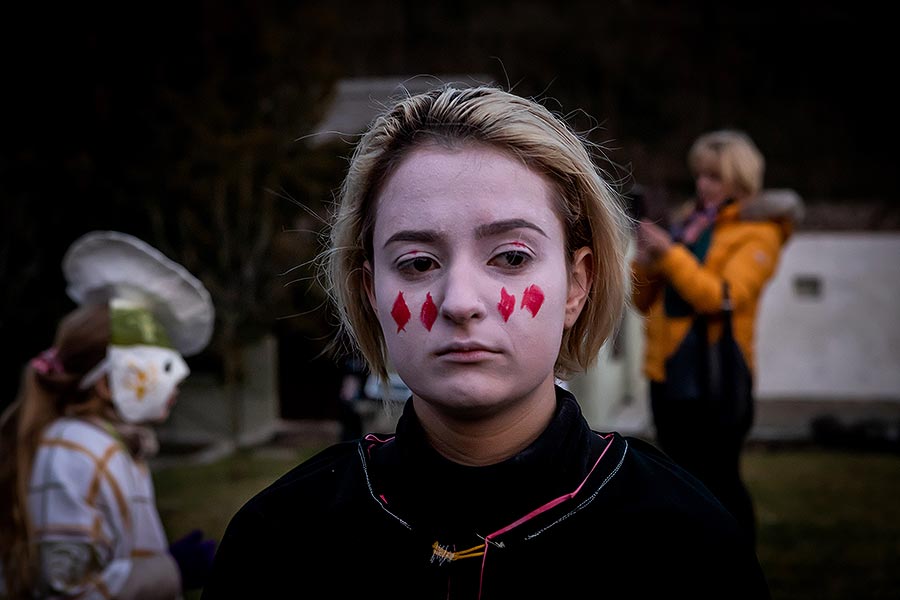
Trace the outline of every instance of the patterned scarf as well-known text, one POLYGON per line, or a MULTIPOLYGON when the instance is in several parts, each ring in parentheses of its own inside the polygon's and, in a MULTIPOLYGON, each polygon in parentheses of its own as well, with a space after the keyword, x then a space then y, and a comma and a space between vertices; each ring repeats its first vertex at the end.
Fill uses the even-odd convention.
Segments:
MULTIPOLYGON (((711 244, 714 224, 719 211, 734 202, 729 199, 716 206, 705 208, 699 204, 683 223, 673 228, 672 235, 673 241, 683 244, 702 263, 711 244)), ((664 302, 665 314, 670 317, 683 317, 693 315, 695 312, 692 306, 685 300, 681 296, 673 286, 667 283, 664 289, 664 302)))
POLYGON ((674 228, 672 232, 672 237, 673 241, 680 242, 687 246, 693 245, 704 231, 706 230, 714 223, 720 209, 730 203, 730 201, 726 201, 719 205, 706 208, 699 204, 684 222, 674 228))

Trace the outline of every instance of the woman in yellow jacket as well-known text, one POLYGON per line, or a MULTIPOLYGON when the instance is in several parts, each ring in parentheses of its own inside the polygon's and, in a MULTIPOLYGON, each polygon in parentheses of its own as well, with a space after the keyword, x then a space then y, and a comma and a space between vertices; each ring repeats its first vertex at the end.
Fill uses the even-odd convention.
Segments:
MULTIPOLYGON (((753 141, 743 132, 722 129, 699 136, 688 153, 688 163, 696 183, 696 201, 691 210, 668 231, 645 219, 639 223, 636 235, 637 250, 633 264, 633 303, 646 317, 646 348, 644 371, 649 380, 656 439, 660 447, 705 483, 755 538, 755 517, 751 498, 740 476, 740 452, 753 420, 752 409, 737 427, 722 427, 702 402, 685 402, 670 380, 667 384, 666 361, 676 353, 691 328, 695 315, 716 315, 722 311, 725 283, 733 310, 733 334, 752 376, 754 361, 754 328, 759 302, 765 286, 775 272, 780 253, 802 209, 800 198, 790 190, 762 191, 765 160, 753 141)), ((721 328, 712 323, 709 334, 715 339, 721 328)))

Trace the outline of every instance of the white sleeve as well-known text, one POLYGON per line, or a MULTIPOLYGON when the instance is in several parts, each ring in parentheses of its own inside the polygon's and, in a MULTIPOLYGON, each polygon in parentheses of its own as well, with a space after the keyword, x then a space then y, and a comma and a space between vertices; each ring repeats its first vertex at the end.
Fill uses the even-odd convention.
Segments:
POLYGON ((46 594, 90 600, 115 598, 119 600, 175 600, 180 598, 180 577, 174 560, 167 554, 128 559, 114 559, 101 570, 96 563, 96 556, 89 544, 74 542, 48 542, 40 545, 40 588, 42 597, 46 594))
POLYGON ((173 600, 180 597, 180 576, 174 560, 162 547, 151 548, 151 553, 135 555, 125 541, 133 513, 125 480, 114 476, 108 459, 114 458, 112 451, 105 457, 89 451, 87 447, 72 443, 55 444, 51 441, 39 449, 33 468, 29 489, 29 510, 38 549, 39 568, 38 581, 42 594, 64 598, 77 596, 81 600, 102 600, 113 598, 124 600, 173 600))
POLYGON ((112 560, 102 568, 99 564, 97 554, 89 543, 70 541, 40 542, 39 549, 39 587, 42 598, 45 594, 55 597, 76 597, 87 600, 120 598, 119 590, 125 585, 132 570, 132 561, 128 559, 112 560))

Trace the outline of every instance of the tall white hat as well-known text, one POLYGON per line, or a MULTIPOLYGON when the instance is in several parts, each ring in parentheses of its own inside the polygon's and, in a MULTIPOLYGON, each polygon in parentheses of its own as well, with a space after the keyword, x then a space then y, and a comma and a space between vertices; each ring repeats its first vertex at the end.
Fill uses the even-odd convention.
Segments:
POLYGON ((175 262, 147 243, 131 235, 115 231, 94 231, 84 235, 73 242, 64 256, 62 265, 69 297, 78 304, 124 301, 149 310, 167 332, 174 347, 184 356, 196 355, 207 346, 213 334, 215 311, 209 292, 201 282, 181 265, 175 262))

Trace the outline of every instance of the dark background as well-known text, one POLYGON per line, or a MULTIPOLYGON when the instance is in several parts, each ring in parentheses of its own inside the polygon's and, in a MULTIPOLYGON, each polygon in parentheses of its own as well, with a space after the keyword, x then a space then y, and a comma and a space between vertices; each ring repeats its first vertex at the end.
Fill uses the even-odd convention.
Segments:
POLYGON ((59 261, 74 238, 94 229, 117 229, 143 237, 201 277, 213 294, 218 311, 215 343, 190 363, 234 383, 243 375, 238 348, 269 331, 279 338, 283 416, 333 416, 336 368, 323 350, 334 331, 310 262, 318 250, 322 226, 352 147, 340 141, 313 147, 306 138, 327 111, 337 80, 350 77, 481 74, 521 95, 541 97, 605 150, 613 177, 626 186, 636 179, 669 204, 687 198, 693 187, 683 159, 696 135, 721 126, 743 129, 755 139, 767 159, 766 186, 796 188, 811 209, 804 228, 898 229, 896 27, 880 4, 806 1, 738 3, 623 0, 608 2, 469 1, 439 2, 330 0, 310 2, 244 2, 120 3, 108 6, 17 5, 4 8, 2 20, 2 134, 0 138, 0 286, 0 339, 5 347, 0 392, 3 406, 13 398, 23 363, 49 345, 58 319, 73 306, 65 295, 59 261))

